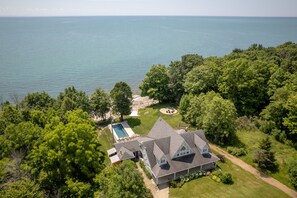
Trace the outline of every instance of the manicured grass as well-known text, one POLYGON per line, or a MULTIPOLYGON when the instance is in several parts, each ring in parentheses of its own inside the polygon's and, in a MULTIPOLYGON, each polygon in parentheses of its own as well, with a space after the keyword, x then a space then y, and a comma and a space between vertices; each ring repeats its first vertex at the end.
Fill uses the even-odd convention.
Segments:
MULTIPOLYGON (((289 187, 293 189, 294 189, 289 180, 287 165, 291 160, 296 159, 297 159, 297 151, 293 148, 287 145, 281 143, 277 141, 272 137, 271 136, 272 146, 272 151, 274 151, 277 162, 279 166, 278 167, 278 171, 274 173, 269 172, 268 174, 289 187)), ((237 135, 240 141, 246 146, 246 150, 248 151, 247 155, 245 156, 240 157, 242 160, 255 167, 256 166, 253 162, 253 156, 254 152, 258 149, 259 143, 259 142, 267 135, 258 130, 253 130, 255 131, 239 131, 238 130, 237 135)))
POLYGON ((251 174, 243 170, 226 159, 225 163, 218 162, 218 164, 223 171, 231 173, 233 177, 234 183, 231 185, 227 185, 222 183, 218 183, 214 181, 208 176, 196 179, 186 183, 180 188, 170 188, 170 197, 175 198, 189 198, 193 197, 210 198, 214 197, 243 198, 247 197, 276 198, 289 197, 285 193, 257 178, 251 174))
POLYGON ((107 155, 107 150, 112 148, 113 146, 113 138, 111 133, 109 129, 108 128, 104 128, 104 129, 98 131, 98 137, 100 144, 101 142, 102 151, 104 151, 106 155, 105 160, 105 164, 107 165, 111 164, 110 163, 109 159, 107 155))
POLYGON ((181 121, 181 117, 178 113, 173 115, 166 115, 161 113, 159 109, 166 107, 170 107, 170 105, 166 104, 158 104, 150 106, 144 109, 140 109, 139 112, 138 112, 140 116, 136 117, 126 117, 125 120, 127 120, 130 126, 134 132, 143 136, 149 133, 149 132, 159 117, 161 117, 169 124, 174 128, 178 128, 180 123, 181 124, 185 124, 185 123, 181 121))

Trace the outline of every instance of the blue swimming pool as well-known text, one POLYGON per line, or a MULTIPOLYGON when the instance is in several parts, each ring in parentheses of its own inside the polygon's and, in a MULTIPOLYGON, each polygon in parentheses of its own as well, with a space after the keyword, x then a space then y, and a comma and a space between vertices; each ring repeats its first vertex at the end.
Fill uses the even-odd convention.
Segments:
POLYGON ((123 127, 122 124, 115 124, 117 125, 112 125, 113 130, 114 130, 118 137, 119 138, 124 138, 129 136, 123 127))

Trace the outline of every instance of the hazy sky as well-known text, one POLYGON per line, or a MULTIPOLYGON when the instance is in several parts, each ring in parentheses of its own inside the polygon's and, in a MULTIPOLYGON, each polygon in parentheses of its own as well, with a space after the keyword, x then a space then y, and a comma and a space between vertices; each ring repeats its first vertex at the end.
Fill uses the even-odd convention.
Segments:
POLYGON ((208 16, 297 16, 297 0, 0 0, 0 16, 66 16, 103 15, 163 15, 208 16))

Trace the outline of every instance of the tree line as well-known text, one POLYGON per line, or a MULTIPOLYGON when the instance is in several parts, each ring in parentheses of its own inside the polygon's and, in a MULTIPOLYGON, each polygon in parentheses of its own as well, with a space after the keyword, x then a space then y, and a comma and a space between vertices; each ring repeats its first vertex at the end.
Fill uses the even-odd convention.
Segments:
POLYGON ((183 120, 199 128, 204 128, 206 135, 214 142, 222 145, 231 144, 235 131, 235 121, 237 117, 245 116, 250 117, 257 117, 262 131, 269 134, 274 134, 277 140, 288 144, 297 147, 297 66, 297 44, 290 42, 274 47, 264 47, 258 44, 253 44, 247 50, 235 49, 230 53, 222 57, 205 57, 195 54, 183 55, 180 61, 172 61, 168 67, 164 65, 153 65, 139 87, 143 96, 148 96, 163 102, 176 103, 179 107, 183 120))
POLYGON ((96 124, 90 115, 94 114, 106 119, 105 114, 112 109, 115 113, 119 114, 121 119, 124 115, 129 115, 131 111, 132 95, 130 87, 125 82, 117 82, 109 94, 98 87, 88 98, 85 92, 77 90, 73 87, 68 87, 54 99, 45 92, 30 93, 16 105, 11 105, 7 102, 1 103, 0 122, 0 197, 123 197, 151 197, 133 163, 126 162, 117 167, 106 167, 104 162, 106 155, 99 142, 96 124), (129 178, 129 186, 122 182, 129 178))

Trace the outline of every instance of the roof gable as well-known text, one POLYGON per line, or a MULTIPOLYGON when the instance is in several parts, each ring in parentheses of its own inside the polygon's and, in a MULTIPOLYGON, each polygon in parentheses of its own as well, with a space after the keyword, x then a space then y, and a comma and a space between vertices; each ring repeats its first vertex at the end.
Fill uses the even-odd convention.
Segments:
POLYGON ((172 136, 171 135, 170 142, 170 153, 169 153, 171 158, 174 158, 175 155, 179 150, 183 144, 186 144, 185 140, 180 136, 180 135, 176 134, 172 136))
POLYGON ((204 147, 207 146, 207 143, 203 140, 196 134, 194 136, 194 142, 197 147, 201 150, 203 150, 204 147))
POLYGON ((131 159, 135 157, 135 154, 134 156, 133 152, 130 151, 124 147, 123 147, 119 150, 118 155, 121 160, 131 159))
POLYGON ((151 130, 147 136, 151 138, 158 139, 171 136, 172 135, 176 134, 175 130, 160 117, 156 122, 151 130))

